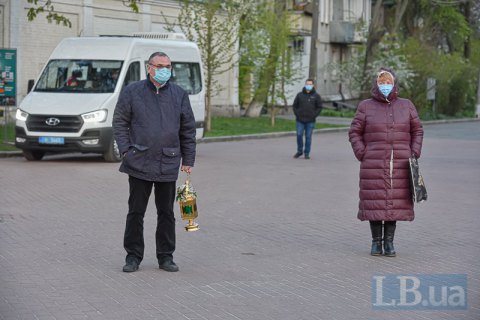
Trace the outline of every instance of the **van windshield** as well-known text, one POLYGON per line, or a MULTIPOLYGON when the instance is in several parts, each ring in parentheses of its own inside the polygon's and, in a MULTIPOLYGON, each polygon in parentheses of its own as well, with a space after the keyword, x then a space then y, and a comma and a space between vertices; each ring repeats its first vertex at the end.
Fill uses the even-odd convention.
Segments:
POLYGON ((47 66, 44 70, 35 88, 35 91, 52 92, 109 93, 113 92, 117 84, 118 77, 123 63, 123 61, 95 60, 65 60, 50 60, 47 66))

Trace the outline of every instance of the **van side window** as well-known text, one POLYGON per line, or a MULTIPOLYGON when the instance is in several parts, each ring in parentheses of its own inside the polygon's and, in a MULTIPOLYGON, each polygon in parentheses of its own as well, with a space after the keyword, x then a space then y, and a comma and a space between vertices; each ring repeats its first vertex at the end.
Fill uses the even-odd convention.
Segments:
POLYGON ((181 87, 190 94, 195 94, 199 93, 202 89, 200 66, 198 63, 190 63, 176 62, 172 62, 173 68, 172 77, 172 81, 181 87))
MULTIPOLYGON (((183 89, 190 95, 194 94, 198 94, 202 89, 202 84, 200 68, 200 64, 198 63, 178 62, 172 61, 172 76, 170 81, 178 85, 183 89)), ((148 61, 145 61, 145 70, 148 74, 147 64, 148 66, 148 61)))
POLYGON ((136 61, 138 62, 132 62, 129 66, 125 79, 123 86, 124 87, 129 84, 140 80, 140 62, 136 61))

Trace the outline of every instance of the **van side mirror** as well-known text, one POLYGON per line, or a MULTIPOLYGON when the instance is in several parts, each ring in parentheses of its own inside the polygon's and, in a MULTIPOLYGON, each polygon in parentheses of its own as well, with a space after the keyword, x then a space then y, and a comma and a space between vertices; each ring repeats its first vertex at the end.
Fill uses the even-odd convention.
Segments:
POLYGON ((30 93, 34 86, 34 81, 33 79, 29 79, 28 82, 27 89, 27 93, 30 93))

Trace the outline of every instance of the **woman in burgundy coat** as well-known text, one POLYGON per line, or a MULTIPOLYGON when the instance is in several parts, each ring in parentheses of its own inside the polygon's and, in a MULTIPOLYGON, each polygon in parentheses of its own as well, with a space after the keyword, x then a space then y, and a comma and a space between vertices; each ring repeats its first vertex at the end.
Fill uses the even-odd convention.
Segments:
POLYGON ((393 244, 393 240, 397 221, 412 221, 414 217, 413 203, 409 182, 409 168, 408 159, 412 154, 420 158, 423 138, 423 129, 415 107, 410 100, 398 98, 398 86, 393 72, 387 69, 381 68, 371 92, 372 98, 363 101, 359 104, 349 132, 349 137, 355 157, 360 161, 360 183, 358 219, 370 221, 372 240, 371 256, 383 255, 392 257, 396 254, 393 244), (383 224, 383 250, 382 247, 382 220, 383 224))

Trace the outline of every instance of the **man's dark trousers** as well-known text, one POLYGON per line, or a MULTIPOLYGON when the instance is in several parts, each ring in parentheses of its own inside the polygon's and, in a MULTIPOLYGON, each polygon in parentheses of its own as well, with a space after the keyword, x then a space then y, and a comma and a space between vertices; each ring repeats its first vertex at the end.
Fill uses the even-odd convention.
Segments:
POLYGON ((175 182, 157 182, 147 181, 130 176, 129 177, 130 194, 128 202, 129 206, 129 211, 127 215, 124 239, 124 247, 127 253, 127 258, 134 257, 139 264, 142 260, 144 255, 144 249, 143 222, 150 194, 154 185, 155 202, 157 210, 156 249, 157 259, 160 261, 166 258, 172 258, 175 247, 175 220, 173 208, 176 187, 175 182))

